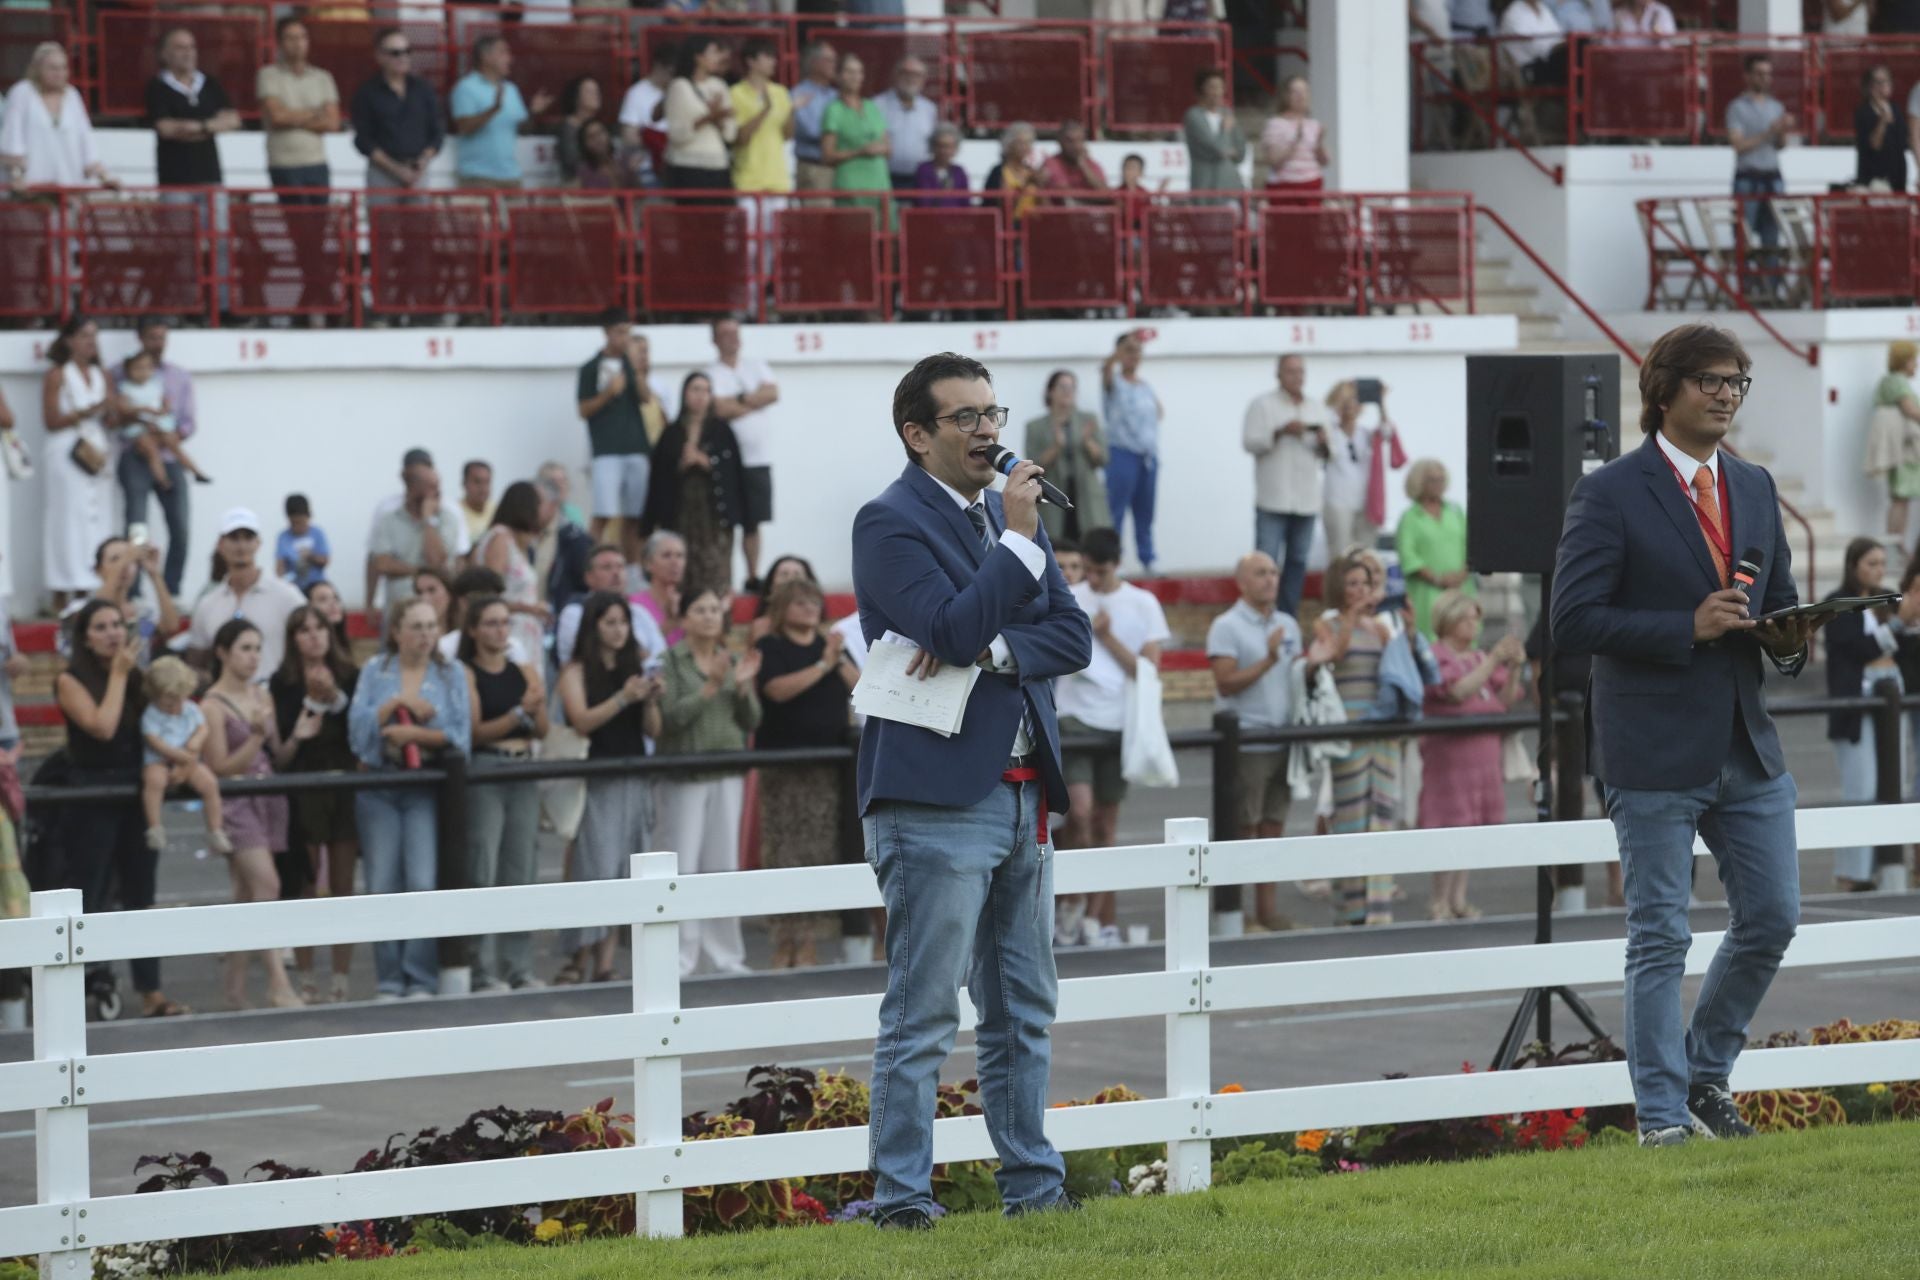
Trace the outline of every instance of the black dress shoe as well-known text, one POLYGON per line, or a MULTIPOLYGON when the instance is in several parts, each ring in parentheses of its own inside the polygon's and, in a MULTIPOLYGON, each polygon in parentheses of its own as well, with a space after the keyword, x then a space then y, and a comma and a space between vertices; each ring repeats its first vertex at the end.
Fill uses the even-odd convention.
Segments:
POLYGON ((1738 1107, 1725 1084, 1696 1084, 1689 1089, 1688 1110, 1694 1122, 1695 1131, 1703 1136, 1718 1139, 1729 1139, 1753 1136, 1756 1131, 1741 1118, 1738 1107))
POLYGON ((926 1210, 916 1207, 907 1207, 875 1219, 876 1228, 885 1231, 932 1231, 934 1221, 926 1210))

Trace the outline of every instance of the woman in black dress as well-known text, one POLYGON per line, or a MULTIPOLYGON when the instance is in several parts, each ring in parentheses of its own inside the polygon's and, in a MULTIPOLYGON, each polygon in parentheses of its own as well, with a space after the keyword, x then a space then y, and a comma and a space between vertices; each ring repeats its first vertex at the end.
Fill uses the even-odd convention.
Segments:
POLYGON ((1863 74, 1861 99, 1854 115, 1857 166, 1856 185, 1864 187, 1877 180, 1883 182, 1891 193, 1904 194, 1907 188, 1906 133, 1904 114, 1893 100, 1894 83, 1890 69, 1884 65, 1876 65, 1863 74))
POLYGON ((729 582, 735 529, 745 515, 744 474, 735 433, 730 425, 713 413, 712 383, 704 373, 695 372, 683 381, 679 414, 655 446, 643 532, 665 529, 681 534, 687 545, 686 579, 715 585, 729 582))

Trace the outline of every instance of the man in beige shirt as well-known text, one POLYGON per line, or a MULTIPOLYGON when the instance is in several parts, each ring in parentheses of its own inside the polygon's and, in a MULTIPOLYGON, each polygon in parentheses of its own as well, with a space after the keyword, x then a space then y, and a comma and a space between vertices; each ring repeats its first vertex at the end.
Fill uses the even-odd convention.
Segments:
MULTIPOLYGON (((265 134, 269 178, 283 206, 325 206, 328 197, 320 191, 331 186, 323 136, 341 128, 339 96, 331 73, 308 62, 310 43, 308 28, 300 18, 288 15, 276 23, 278 59, 257 72, 256 87, 265 134)), ((297 306, 319 320, 322 312, 344 303, 344 295, 336 297, 335 282, 325 260, 325 214, 288 214, 288 231, 294 245, 303 283, 297 306)))
POLYGON ((1329 415, 1324 405, 1305 395, 1305 360, 1297 354, 1282 355, 1278 363, 1279 387, 1251 401, 1243 423, 1243 447, 1255 457, 1256 505, 1256 548, 1283 566, 1278 606, 1281 611, 1296 617, 1309 555, 1322 504, 1322 463, 1327 455, 1329 415))

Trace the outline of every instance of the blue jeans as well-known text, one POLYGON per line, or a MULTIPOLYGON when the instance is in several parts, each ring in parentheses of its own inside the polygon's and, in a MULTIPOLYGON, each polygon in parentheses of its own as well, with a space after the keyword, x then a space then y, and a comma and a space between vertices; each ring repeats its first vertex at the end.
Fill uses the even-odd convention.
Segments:
POLYGON ((171 487, 159 489, 145 460, 131 447, 122 452, 117 464, 117 474, 123 493, 127 527, 147 523, 149 498, 157 497, 165 518, 168 538, 162 576, 170 593, 178 595, 186 561, 190 518, 190 482, 178 461, 170 458, 164 464, 171 487))
POLYGON ((1623 871, 1628 926, 1625 999, 1626 1049, 1641 1131, 1688 1125, 1687 1092, 1690 1084, 1725 1083, 1745 1042, 1748 1026, 1796 930, 1799 913, 1799 880, 1794 815, 1797 787, 1789 773, 1768 780, 1743 733, 1736 733, 1734 749, 1718 777, 1704 786, 1675 792, 1606 787, 1607 810, 1616 830, 1623 871), (1701 986, 1690 1026, 1683 1031, 1681 982, 1691 938, 1687 909, 1696 829, 1714 856, 1731 911, 1730 925, 1701 986))
POLYGON ((953 1047, 958 1024, 958 987, 964 978, 978 1016, 976 1042, 981 1104, 1000 1164, 995 1176, 1007 1213, 1049 1206, 1063 1194, 1064 1160, 1043 1133, 1051 1055, 1049 1029, 1056 1011, 1058 984, 1052 948, 1053 898, 1050 848, 1036 845, 1036 819, 1043 788, 1032 783, 998 785, 988 797, 968 809, 880 801, 863 820, 865 855, 877 875, 887 913, 888 984, 880 1012, 871 1087, 870 1164, 877 1176, 875 1196, 881 1214, 931 1206, 932 1136, 938 1072, 953 1047))
POLYGON ((1150 572, 1156 559, 1152 535, 1157 479, 1157 458, 1116 447, 1111 449, 1106 471, 1109 500, 1115 531, 1123 535, 1128 514, 1134 517, 1137 554, 1144 570, 1150 572))
MULTIPOLYGON (((1871 713, 1861 716, 1859 742, 1832 741, 1840 776, 1842 799, 1848 802, 1870 802, 1876 799, 1878 782, 1875 725, 1871 713)), ((1871 845, 1834 850, 1834 876, 1863 883, 1874 879, 1875 850, 1871 845)))
MULTIPOLYGON (((369 894, 385 894, 434 890, 437 885, 437 826, 435 793, 426 788, 364 790, 355 794, 356 815, 369 894)), ((383 994, 404 995, 415 989, 434 995, 438 988, 438 961, 436 940, 381 941, 374 945, 377 989, 383 994)))
POLYGON ((1255 549, 1271 557, 1282 570, 1277 606, 1280 611, 1297 617, 1315 528, 1316 515, 1271 512, 1255 508, 1255 549))

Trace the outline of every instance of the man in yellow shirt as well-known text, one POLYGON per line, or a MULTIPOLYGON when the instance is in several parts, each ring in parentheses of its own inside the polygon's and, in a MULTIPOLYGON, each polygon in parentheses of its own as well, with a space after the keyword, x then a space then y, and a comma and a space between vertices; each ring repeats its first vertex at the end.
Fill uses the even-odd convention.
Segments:
POLYGON ((793 178, 787 166, 785 145, 794 135, 794 117, 788 89, 772 80, 778 64, 777 47, 771 39, 756 37, 745 42, 740 55, 747 74, 730 89, 734 116, 739 131, 733 146, 733 184, 748 218, 750 231, 762 240, 762 269, 770 275, 772 260, 772 215, 786 207, 786 195, 793 190, 793 178))

